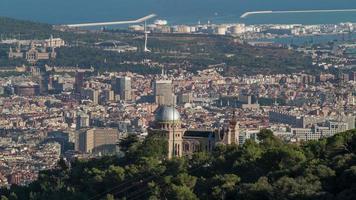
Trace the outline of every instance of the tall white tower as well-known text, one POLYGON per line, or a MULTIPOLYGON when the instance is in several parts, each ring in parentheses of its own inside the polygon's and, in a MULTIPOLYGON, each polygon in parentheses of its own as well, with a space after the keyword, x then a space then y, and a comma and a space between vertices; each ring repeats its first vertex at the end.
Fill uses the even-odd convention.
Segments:
POLYGON ((146 26, 146 20, 144 23, 144 29, 145 39, 144 48, 144 52, 150 52, 152 51, 147 48, 148 36, 149 31, 147 31, 146 26))

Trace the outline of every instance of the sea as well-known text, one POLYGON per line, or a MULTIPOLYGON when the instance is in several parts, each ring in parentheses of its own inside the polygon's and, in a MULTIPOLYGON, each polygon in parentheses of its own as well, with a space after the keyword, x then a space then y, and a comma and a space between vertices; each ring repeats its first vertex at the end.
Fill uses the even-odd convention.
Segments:
POLYGON ((256 11, 267 10, 278 11, 285 10, 289 11, 296 10, 348 9, 356 9, 356 0, 0 0, 0 16, 3 16, 53 24, 62 24, 111 21, 134 19, 153 13, 158 15, 157 19, 163 19, 167 20, 169 24, 184 24, 211 23, 235 23, 258 24, 331 24, 345 22, 356 22, 356 12, 312 13, 266 14, 254 15, 244 19, 239 19, 242 14, 249 11, 256 11))

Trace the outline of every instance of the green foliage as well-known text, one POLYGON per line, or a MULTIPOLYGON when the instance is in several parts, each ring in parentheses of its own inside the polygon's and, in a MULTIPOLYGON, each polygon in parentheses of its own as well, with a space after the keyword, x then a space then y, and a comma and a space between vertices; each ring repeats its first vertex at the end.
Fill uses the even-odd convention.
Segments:
POLYGON ((186 186, 179 186, 173 185, 171 189, 171 191, 169 195, 168 194, 169 199, 184 200, 198 200, 198 198, 193 192, 193 191, 186 186))
POLYGON ((9 199, 5 196, 1 195, 1 200, 7 200, 9 199))
MULTIPOLYGON (((150 34, 149 48, 155 53, 145 53, 142 51, 143 47, 143 35, 141 34, 124 31, 106 31, 100 32, 66 31, 62 32, 54 29, 52 25, 0 17, 0 34, 5 38, 12 38, 33 40, 34 39, 47 39, 51 35, 62 38, 70 44, 70 47, 57 49, 57 59, 50 61, 42 61, 36 64, 41 65, 47 64, 61 66, 78 66, 84 68, 93 67, 100 71, 130 71, 143 74, 147 73, 154 74, 160 73, 160 67, 137 64, 146 59, 165 65, 171 68, 181 67, 193 72, 200 70, 205 69, 211 65, 223 64, 224 68, 224 74, 228 76, 245 74, 252 75, 259 73, 267 74, 280 73, 286 74, 290 73, 303 71, 313 73, 318 69, 311 67, 312 61, 310 57, 297 52, 282 48, 266 47, 253 47, 249 45, 237 43, 232 37, 226 37, 209 35, 175 34, 150 34), (106 41, 109 40, 117 40, 138 48, 138 52, 122 53, 108 52, 94 47, 94 43, 106 41), (132 61, 131 65, 126 63, 132 61)), ((9 67, 27 64, 25 60, 21 59, 12 60, 7 58, 8 45, 4 51, 0 46, 0 66, 5 67, 9 67)), ((271 104, 271 99, 261 99, 262 105, 266 105, 271 104)), ((284 104, 283 101, 277 99, 278 103, 284 104)))
POLYGON ((233 198, 236 194, 236 190, 238 182, 239 184, 240 179, 237 175, 233 174, 225 174, 223 175, 215 175, 212 179, 212 186, 213 184, 212 191, 212 196, 217 199, 218 199, 221 197, 223 197, 223 199, 228 198, 233 198))
POLYGON ((274 136, 272 131, 267 129, 265 129, 261 130, 258 134, 258 140, 262 141, 266 140, 270 138, 273 138, 274 136))
POLYGON ((152 200, 165 199, 180 199, 185 200, 208 199, 222 199, 265 200, 334 199, 341 200, 356 199, 356 159, 355 152, 356 130, 348 131, 320 141, 312 141, 299 145, 287 144, 275 137, 271 131, 262 130, 259 136, 259 143, 249 140, 242 146, 231 145, 223 146, 217 146, 212 153, 201 152, 195 154, 190 158, 177 158, 170 160, 166 159, 166 142, 157 137, 148 137, 143 142, 132 136, 121 142, 122 148, 126 154, 124 158, 108 157, 84 161, 73 161, 71 169, 61 168, 55 170, 41 172, 38 180, 26 187, 13 186, 9 189, 1 189, 1 200, 12 199, 77 199, 81 200, 93 198, 98 199, 148 199, 152 200))
POLYGON ((113 195, 109 194, 108 194, 105 199, 106 200, 114 200, 115 199, 113 195))
POLYGON ((129 71, 137 73, 144 74, 148 73, 151 74, 156 74, 161 72, 159 67, 146 66, 141 64, 128 64, 125 62, 132 61, 142 61, 142 58, 146 58, 144 54, 139 52, 137 53, 121 53, 106 51, 96 48, 83 46, 85 47, 63 47, 57 49, 57 58, 54 60, 50 60, 41 64, 46 64, 58 66, 78 66, 82 68, 88 68, 93 67, 97 70, 101 72, 106 71, 120 71, 124 72, 129 71))
POLYGON ((263 176, 264 177, 260 177, 255 183, 246 183, 242 184, 239 188, 239 192, 238 196, 242 198, 243 199, 255 200, 262 199, 271 199, 271 196, 273 192, 273 188, 270 184, 267 177, 263 176))
POLYGON ((127 137, 120 141, 119 147, 120 145, 120 150, 124 152, 124 153, 128 153, 129 151, 133 151, 139 143, 139 139, 137 135, 133 134, 129 134, 128 137, 127 137))
POLYGON ((48 37, 52 32, 52 26, 48 24, 39 23, 27 21, 8 18, 4 17, 0 17, 0 34, 2 34, 4 38, 8 37, 15 36, 18 38, 25 39, 30 39, 37 38, 39 39, 48 37))
POLYGON ((166 140, 162 138, 154 136, 148 136, 141 146, 138 149, 138 157, 152 157, 160 159, 164 159, 168 153, 168 144, 166 140))

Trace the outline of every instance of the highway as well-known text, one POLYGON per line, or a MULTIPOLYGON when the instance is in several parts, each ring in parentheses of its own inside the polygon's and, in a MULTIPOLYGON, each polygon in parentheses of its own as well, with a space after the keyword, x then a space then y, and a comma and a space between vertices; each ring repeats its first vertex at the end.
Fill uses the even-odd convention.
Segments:
POLYGON ((297 13, 323 13, 340 12, 356 12, 356 9, 335 9, 331 10, 305 10, 287 11, 257 11, 247 12, 240 16, 240 18, 247 18, 248 16, 262 14, 280 14, 297 13))
POLYGON ((122 21, 108 22, 104 22, 90 23, 72 24, 62 25, 65 26, 72 28, 88 27, 101 26, 117 25, 126 24, 132 24, 141 23, 146 21, 152 18, 156 17, 156 14, 150 14, 150 15, 143 17, 139 19, 126 21, 122 21))

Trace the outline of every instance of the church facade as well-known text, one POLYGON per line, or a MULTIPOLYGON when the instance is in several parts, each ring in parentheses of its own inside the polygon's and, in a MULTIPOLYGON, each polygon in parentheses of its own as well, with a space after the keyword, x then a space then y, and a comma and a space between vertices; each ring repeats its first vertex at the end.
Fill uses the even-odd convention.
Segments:
POLYGON ((161 137, 167 140, 168 146, 168 153, 167 158, 170 159, 176 157, 191 156, 195 152, 205 151, 208 152, 212 151, 216 145, 221 144, 225 145, 230 144, 239 144, 239 126, 235 117, 227 124, 223 128, 210 130, 187 130, 182 127, 181 118, 179 113, 174 107, 170 106, 161 106, 156 110, 155 119, 151 126, 148 130, 149 135, 153 135, 161 137))

